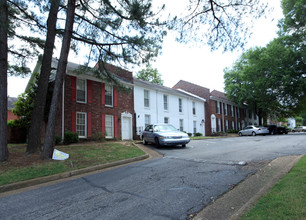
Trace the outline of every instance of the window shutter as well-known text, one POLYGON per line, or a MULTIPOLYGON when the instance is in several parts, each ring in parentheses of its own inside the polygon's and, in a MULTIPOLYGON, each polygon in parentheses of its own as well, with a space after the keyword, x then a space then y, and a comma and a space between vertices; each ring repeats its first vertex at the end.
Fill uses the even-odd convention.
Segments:
POLYGON ((103 83, 101 83, 101 105, 105 105, 105 84, 103 83))
POLYGON ((71 77, 71 93, 72 101, 76 101, 76 77, 72 76, 71 77))
POLYGON ((87 137, 92 137, 92 113, 87 113, 87 137))
POLYGON ((118 91, 116 87, 114 87, 113 90, 113 94, 114 98, 113 96, 114 102, 114 107, 118 107, 118 91))
POLYGON ((114 136, 117 137, 118 137, 118 116, 114 116, 114 136))
POLYGON ((91 80, 87 80, 87 101, 88 103, 92 103, 92 81, 91 80))
POLYGON ((103 113, 101 116, 101 129, 102 135, 104 135, 105 129, 105 116, 103 113))
POLYGON ((76 113, 77 112, 73 111, 71 113, 71 132, 76 132, 76 113))

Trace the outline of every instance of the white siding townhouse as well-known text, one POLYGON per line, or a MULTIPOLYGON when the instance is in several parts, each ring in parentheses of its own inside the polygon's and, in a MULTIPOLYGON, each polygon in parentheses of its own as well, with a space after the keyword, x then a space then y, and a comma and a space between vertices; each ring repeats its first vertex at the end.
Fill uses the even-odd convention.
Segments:
POLYGON ((194 134, 195 133, 200 133, 205 135, 205 110, 204 105, 206 100, 202 98, 184 91, 178 90, 155 84, 134 78, 134 108, 136 120, 136 132, 138 136, 148 124, 161 123, 166 123, 171 124, 179 130, 194 134))

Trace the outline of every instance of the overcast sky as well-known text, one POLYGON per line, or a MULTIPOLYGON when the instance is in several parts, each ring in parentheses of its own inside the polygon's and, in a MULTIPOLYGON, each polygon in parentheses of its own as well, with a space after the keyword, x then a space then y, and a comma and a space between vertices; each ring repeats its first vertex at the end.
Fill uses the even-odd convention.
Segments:
MULTIPOLYGON (((156 60, 156 62, 152 63, 153 68, 157 68, 162 77, 165 86, 171 87, 176 84, 179 80, 184 80, 210 89, 211 91, 215 89, 223 92, 224 85, 223 72, 224 67, 231 67, 233 63, 241 55, 242 51, 238 51, 222 53, 223 50, 211 52, 209 48, 202 45, 193 46, 184 44, 177 43, 172 35, 168 35, 164 40, 162 54, 156 60)), ((280 0, 270 0, 269 2, 274 8, 274 12, 269 15, 268 18, 263 18, 257 21, 254 25, 253 34, 246 47, 247 49, 256 46, 264 46, 277 36, 277 21, 283 16, 280 5, 280 0)), ((19 94, 23 93, 29 78, 9 77, 8 80, 8 95, 11 97, 17 97, 19 94)), ((82 60, 78 61, 78 57, 71 53, 69 56, 69 61, 83 64, 82 60)), ((134 74, 142 68, 136 68, 132 70, 134 74)), ((35 65, 35 61, 29 66, 33 70, 35 65)))

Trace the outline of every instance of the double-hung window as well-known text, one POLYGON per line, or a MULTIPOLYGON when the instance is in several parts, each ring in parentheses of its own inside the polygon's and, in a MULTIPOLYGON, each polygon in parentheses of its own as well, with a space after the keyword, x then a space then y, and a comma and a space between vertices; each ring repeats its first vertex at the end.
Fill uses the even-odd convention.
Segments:
POLYGON ((109 85, 105 85, 105 105, 107 106, 111 106, 112 108, 113 104, 113 86, 109 85))
POLYGON ((180 131, 184 131, 184 120, 182 119, 179 120, 180 131))
POLYGON ((196 121, 193 121, 193 133, 196 134, 197 132, 197 125, 196 121))
POLYGON ((145 115, 145 127, 146 127, 151 124, 151 119, 150 115, 145 115))
POLYGON ((164 110, 167 111, 168 111, 168 96, 167 95, 163 95, 163 96, 164 110))
POLYGON ((77 132, 79 137, 84 138, 85 138, 87 134, 86 133, 87 122, 86 113, 78 112, 77 111, 76 118, 76 132, 77 132))
POLYGON ((86 80, 84 79, 79 79, 78 77, 77 82, 77 102, 87 103, 86 102, 86 80))
POLYGON ((178 99, 179 105, 179 112, 182 113, 183 112, 182 99, 180 98, 178 99))
POLYGON ((169 118, 168 117, 164 117, 164 123, 167 124, 169 123, 169 118))
POLYGON ((220 114, 220 102, 216 101, 216 113, 219 114, 220 114))
POLYGON ((114 117, 111 115, 105 115, 105 124, 106 138, 113 138, 114 136, 114 117))
POLYGON ((224 107, 224 115, 228 115, 228 111, 227 104, 224 103, 223 105, 224 107))
POLYGON ((234 106, 233 105, 229 106, 231 107, 231 116, 234 117, 234 106))
POLYGON ((148 90, 144 90, 144 107, 149 108, 150 106, 150 100, 149 96, 150 94, 148 90))
POLYGON ((192 102, 192 109, 193 115, 196 115, 196 103, 194 102, 192 102))

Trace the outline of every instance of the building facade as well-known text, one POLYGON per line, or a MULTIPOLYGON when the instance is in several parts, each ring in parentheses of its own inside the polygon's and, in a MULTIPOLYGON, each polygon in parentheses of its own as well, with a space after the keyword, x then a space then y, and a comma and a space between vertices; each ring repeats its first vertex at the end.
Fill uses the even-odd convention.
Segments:
POLYGON ((199 133, 206 136, 205 125, 205 99, 204 99, 193 94, 186 93, 185 91, 181 91, 148 82, 134 78, 134 106, 136 122, 136 131, 139 136, 148 124, 161 123, 171 124, 179 130, 194 134, 199 133))

